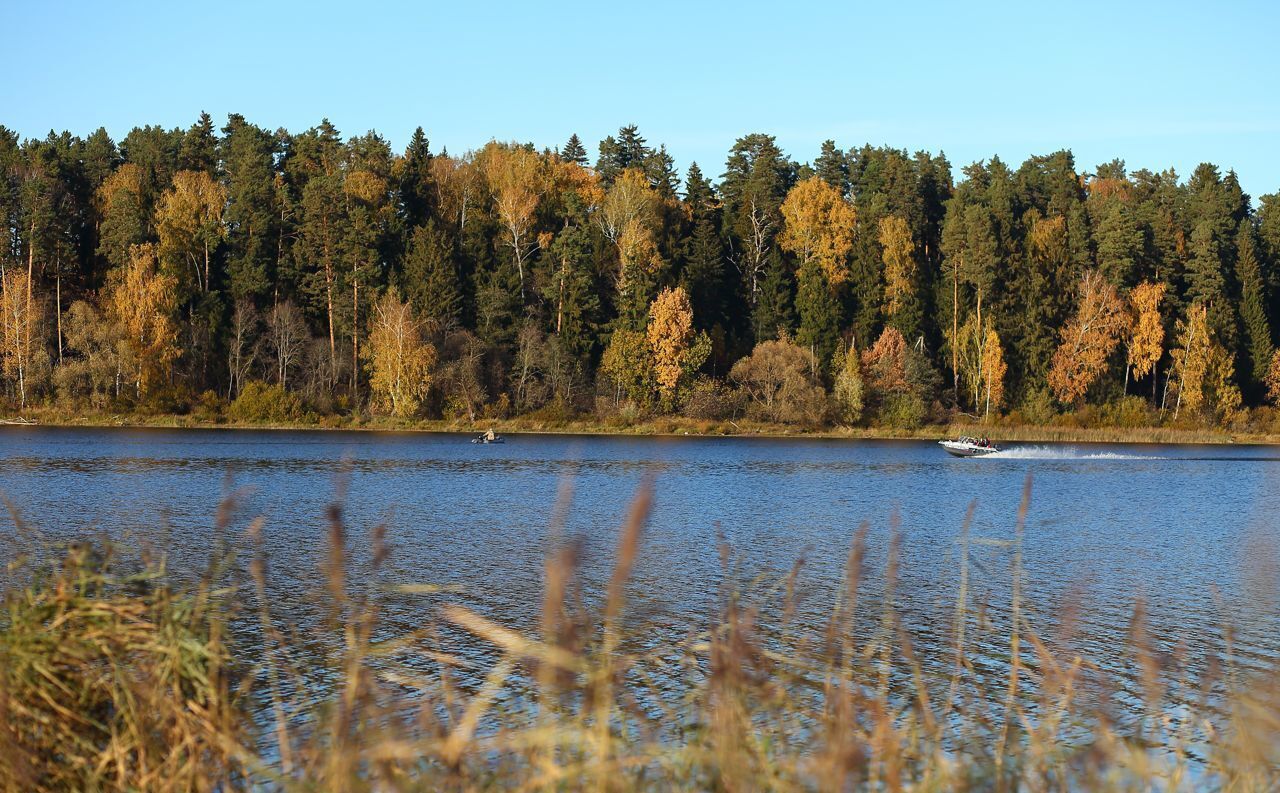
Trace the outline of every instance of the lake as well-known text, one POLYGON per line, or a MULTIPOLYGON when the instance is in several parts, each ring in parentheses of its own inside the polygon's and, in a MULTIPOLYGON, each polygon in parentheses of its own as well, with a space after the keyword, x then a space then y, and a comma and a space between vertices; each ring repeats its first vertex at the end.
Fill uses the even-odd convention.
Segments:
MULTIPOLYGON (((237 493, 227 542, 251 556, 243 530, 252 517, 263 515, 272 607, 277 616, 305 629, 321 615, 327 540, 324 511, 341 486, 352 546, 351 579, 358 584, 369 569, 368 529, 384 523, 393 550, 379 583, 442 585, 448 593, 388 596, 384 619, 397 630, 424 625, 440 602, 460 602, 516 628, 530 627, 539 612, 544 554, 556 536, 582 538, 581 584, 587 600, 599 596, 610 575, 619 525, 640 482, 653 476, 655 503, 629 593, 654 642, 682 635, 710 619, 726 584, 766 590, 802 559, 796 623, 816 631, 824 624, 857 526, 869 522, 865 588, 871 613, 883 597, 892 526, 901 533, 901 561, 894 599, 927 658, 942 665, 958 584, 960 531, 968 504, 977 503, 970 534, 986 540, 1011 540, 1026 477, 1034 479, 1023 550, 1024 586, 1033 624, 1050 633, 1067 603, 1079 622, 1069 644, 1104 666, 1119 666, 1136 599, 1147 603, 1151 634, 1160 647, 1187 653, 1194 665, 1223 652, 1223 625, 1236 626, 1235 660, 1246 666, 1273 663, 1280 649, 1275 516, 1280 515, 1280 448, 1244 446, 1023 445, 985 459, 952 459, 931 441, 514 435, 503 445, 474 445, 461 435, 376 432, 7 428, 0 432, 0 488, 27 520, 52 539, 102 535, 167 551, 171 570, 193 576, 203 569, 216 544, 215 517, 224 494, 237 493), (559 526, 556 503, 570 486, 573 494, 559 526), (731 549, 726 568, 718 549, 722 537, 731 549)), ((1007 617, 1012 548, 996 542, 971 547, 973 599, 997 625, 1007 617)))

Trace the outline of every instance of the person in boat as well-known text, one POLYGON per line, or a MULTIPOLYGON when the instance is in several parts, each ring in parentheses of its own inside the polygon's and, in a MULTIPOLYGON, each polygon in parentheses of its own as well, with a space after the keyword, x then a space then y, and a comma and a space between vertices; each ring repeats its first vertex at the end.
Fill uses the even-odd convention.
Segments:
POLYGON ((491 442, 495 441, 497 436, 492 428, 490 428, 480 437, 486 442, 491 442))

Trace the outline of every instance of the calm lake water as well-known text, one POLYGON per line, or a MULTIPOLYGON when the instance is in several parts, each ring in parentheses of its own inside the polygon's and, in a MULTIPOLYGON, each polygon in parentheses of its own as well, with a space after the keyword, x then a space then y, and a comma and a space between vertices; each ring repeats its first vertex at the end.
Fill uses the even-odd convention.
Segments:
MULTIPOLYGON (((304 627, 323 607, 321 568, 327 553, 324 511, 346 470, 345 512, 352 538, 354 578, 368 561, 367 529, 384 521, 393 550, 383 582, 448 585, 450 594, 391 597, 386 614, 393 628, 422 626, 438 602, 459 601, 514 626, 531 625, 539 610, 542 567, 559 494, 567 482, 574 490, 562 531, 584 541, 583 586, 589 599, 608 581, 619 524, 638 485, 651 472, 657 495, 630 593, 658 641, 706 623, 724 581, 783 575, 802 556, 799 621, 817 627, 827 616, 857 526, 870 522, 866 587, 871 604, 882 595, 891 524, 900 526, 902 562, 895 602, 915 629, 941 653, 958 585, 958 539, 966 507, 975 501, 974 537, 1010 539, 1026 474, 1035 478, 1025 534, 1026 589, 1036 624, 1051 625, 1064 602, 1080 603, 1076 645, 1105 663, 1118 663, 1136 598, 1145 598, 1156 641, 1203 657, 1221 652, 1224 623, 1239 627, 1237 657, 1243 665, 1273 662, 1280 650, 1276 533, 1280 504, 1280 447, 1025 445, 989 459, 953 460, 934 443, 791 439, 643 438, 518 435, 503 445, 471 445, 465 435, 395 433, 6 428, 0 431, 0 488, 26 518, 52 539, 98 533, 167 548, 172 569, 193 574, 202 569, 214 545, 214 515, 227 489, 240 493, 228 540, 247 549, 243 531, 251 517, 263 515, 274 611, 304 627), (716 545, 721 534, 734 550, 727 574, 716 545)), ((1007 611, 1011 550, 998 544, 973 547, 973 589, 997 621, 1007 611)), ((14 532, 7 516, 0 531, 14 532)))

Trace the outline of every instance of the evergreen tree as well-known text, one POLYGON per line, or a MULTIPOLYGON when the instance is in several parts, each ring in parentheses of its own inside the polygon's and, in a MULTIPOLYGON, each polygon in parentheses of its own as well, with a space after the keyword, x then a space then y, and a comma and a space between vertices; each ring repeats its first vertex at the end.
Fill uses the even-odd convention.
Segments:
POLYGON ((543 278, 543 296, 551 319, 550 326, 557 343, 570 358, 586 366, 593 357, 596 347, 600 307, 593 276, 594 252, 590 228, 579 223, 567 227, 553 240, 545 260, 548 268, 543 278))
POLYGON ((840 302, 822 269, 816 262, 809 262, 801 267, 797 276, 796 312, 799 318, 799 327, 796 334, 796 342, 811 351, 819 362, 825 364, 831 361, 840 341, 839 335, 840 321, 840 302))
POLYGON ((1271 329, 1266 310, 1268 290, 1264 279, 1255 232, 1252 222, 1246 218, 1240 225, 1236 240, 1236 267, 1240 283, 1240 312, 1243 335, 1241 373, 1251 381, 1252 393, 1258 394, 1265 379, 1274 349, 1271 329))
POLYGON ((1137 283, 1139 260, 1142 254, 1143 236, 1129 199, 1124 194, 1116 193, 1097 201, 1098 206, 1091 210, 1094 226, 1093 237, 1096 243, 1098 270, 1112 283, 1124 289, 1137 283))
POLYGON ((567 162, 571 162, 584 167, 588 164, 588 156, 585 148, 579 137, 574 132, 560 151, 560 157, 567 162))
POLYGON ((400 179, 400 195, 403 208, 403 220, 409 227, 420 226, 431 216, 434 209, 434 189, 431 176, 431 169, 433 156, 430 151, 430 144, 421 126, 415 129, 402 161, 402 167, 400 179))
POLYGON ((843 152, 838 149, 833 140, 825 140, 822 145, 820 153, 813 166, 814 173, 845 196, 849 194, 850 186, 848 162, 843 152))
MULTIPOLYGON (((754 316, 758 302, 763 299, 764 280, 770 277, 769 271, 775 252, 775 239, 781 228, 780 207, 795 180, 796 168, 777 146, 773 135, 753 134, 738 139, 731 150, 721 184, 724 207, 724 224, 730 240, 732 258, 743 277, 743 286, 754 316)), ((768 328, 764 337, 758 335, 769 324, 761 325, 757 317, 753 317, 757 338, 773 338, 774 330, 768 328)), ((760 315, 772 322, 779 307, 775 304, 760 315)), ((775 273, 772 284, 775 289, 781 282, 775 273)), ((775 291, 769 300, 776 300, 780 295, 775 291)))
POLYGON ((220 149, 229 203, 224 216, 227 225, 227 266, 230 292, 235 299, 250 298, 262 306, 278 287, 276 265, 283 245, 280 210, 275 182, 275 139, 271 134, 247 122, 241 115, 232 114, 224 128, 220 149))
POLYGON ((1191 303, 1204 303, 1208 308, 1209 329, 1230 355, 1236 355, 1238 344, 1237 315, 1229 300, 1234 277, 1235 237, 1247 210, 1247 199, 1240 190, 1233 173, 1220 178, 1217 168, 1205 162, 1197 167, 1187 185, 1190 228, 1186 299, 1191 303))
POLYGON ((454 328, 460 319, 461 293, 452 240, 432 218, 424 224, 412 230, 401 273, 401 289, 413 307, 417 316, 443 330, 454 328))
POLYGON ((756 343, 776 339, 785 334, 789 335, 793 332, 795 325, 792 303, 793 284, 780 254, 775 250, 769 254, 764 276, 760 284, 759 295, 751 313, 751 323, 756 343))
POLYGON ((217 154, 218 142, 214 132, 214 124, 208 112, 202 112, 196 122, 186 131, 181 140, 178 157, 178 169, 183 170, 204 172, 212 176, 217 176, 218 158, 217 154))
POLYGON ((621 128, 617 137, 609 136, 599 144, 599 155, 596 165, 596 171, 603 185, 610 186, 625 169, 638 168, 646 172, 646 176, 650 176, 646 167, 654 152, 647 145, 647 141, 639 134, 637 125, 629 125, 621 128))

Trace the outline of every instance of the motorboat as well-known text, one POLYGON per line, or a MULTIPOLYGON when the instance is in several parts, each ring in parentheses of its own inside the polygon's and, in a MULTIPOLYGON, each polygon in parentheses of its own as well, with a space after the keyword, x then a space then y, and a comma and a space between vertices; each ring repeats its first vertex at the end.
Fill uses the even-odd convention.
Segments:
POLYGON ((1000 448, 985 438, 961 437, 956 440, 944 440, 939 442, 946 452, 957 457, 978 457, 1000 452, 1000 448))

